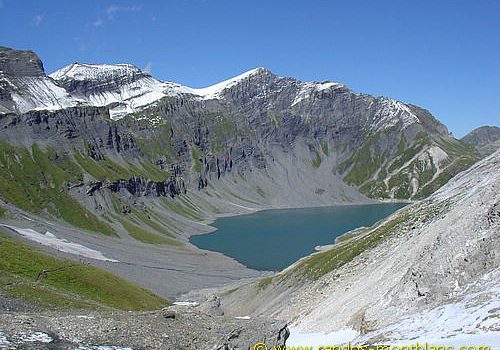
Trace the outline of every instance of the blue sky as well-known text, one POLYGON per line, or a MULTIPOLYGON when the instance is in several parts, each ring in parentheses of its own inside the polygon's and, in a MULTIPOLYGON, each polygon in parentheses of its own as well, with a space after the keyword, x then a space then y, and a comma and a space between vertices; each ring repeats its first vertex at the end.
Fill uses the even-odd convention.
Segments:
POLYGON ((151 72, 154 77, 196 87, 209 85, 259 66, 266 67, 276 74, 311 81, 331 80, 344 83, 355 91, 392 97, 427 108, 458 137, 480 125, 500 125, 500 0, 430 0, 416 1, 394 0, 337 1, 329 0, 288 1, 184 0, 160 1, 97 1, 0 0, 0 45, 37 51, 49 73, 73 62, 100 63, 132 63, 151 72))

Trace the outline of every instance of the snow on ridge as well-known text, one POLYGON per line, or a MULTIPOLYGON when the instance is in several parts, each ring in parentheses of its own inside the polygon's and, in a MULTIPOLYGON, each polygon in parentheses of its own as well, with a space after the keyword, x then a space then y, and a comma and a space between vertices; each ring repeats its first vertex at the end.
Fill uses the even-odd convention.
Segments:
POLYGON ((90 104, 104 106, 116 101, 122 104, 110 110, 110 117, 115 120, 121 119, 123 117, 153 103, 166 96, 175 96, 185 94, 190 94, 202 99, 213 99, 220 98, 223 91, 256 74, 262 71, 262 68, 256 68, 232 78, 204 88, 192 88, 171 82, 165 82, 157 80, 150 76, 146 76, 134 82, 120 86, 118 91, 107 91, 90 96, 90 104))
POLYGON ((11 97, 15 104, 17 109, 21 114, 32 110, 56 110, 71 107, 84 102, 80 99, 73 97, 63 88, 55 84, 53 80, 47 77, 23 77, 16 79, 16 85, 15 83, 18 92, 12 92, 11 97))
POLYGON ((138 68, 131 64, 94 64, 74 63, 54 72, 48 75, 53 79, 58 80, 69 79, 83 81, 81 80, 106 79, 118 75, 131 75, 143 72, 138 68))
POLYGON ((333 88, 343 87, 344 85, 339 83, 329 82, 324 82, 320 83, 314 82, 305 82, 301 84, 301 88, 297 93, 291 105, 293 106, 304 100, 308 98, 316 91, 321 91, 333 88))
POLYGON ((245 79, 262 71, 264 68, 256 68, 232 78, 204 88, 192 88, 171 82, 166 82, 158 80, 143 72, 134 65, 126 64, 77 64, 75 63, 50 74, 50 77, 58 81, 69 80, 85 81, 92 80, 99 80, 112 82, 116 77, 127 76, 132 76, 135 74, 143 74, 140 78, 130 82, 122 84, 117 88, 91 93, 85 96, 77 96, 86 100, 89 105, 98 106, 105 106, 115 102, 120 104, 110 110, 110 118, 117 120, 146 106, 150 105, 167 96, 175 96, 185 94, 190 94, 202 99, 210 99, 219 98, 222 91, 235 85, 245 79))
POLYGON ((231 87, 248 78, 261 72, 266 69, 260 67, 248 71, 234 77, 215 84, 204 88, 187 88, 192 94, 200 96, 206 99, 213 99, 219 97, 222 91, 231 87))
POLYGON ((372 119, 374 133, 394 126, 400 121, 402 124, 402 130, 413 124, 420 123, 419 119, 409 108, 406 104, 388 97, 379 97, 380 105, 372 119))
POLYGON ((83 92, 73 92, 80 98, 86 101, 86 104, 94 106, 105 106, 115 103, 120 104, 109 110, 111 119, 117 120, 146 106, 150 105, 167 96, 172 96, 190 92, 190 90, 178 84, 160 81, 143 72, 135 66, 130 64, 117 64, 113 65, 105 64, 72 64, 49 75, 54 79, 61 81, 67 80, 86 81, 97 81, 102 83, 100 88, 83 92), (117 85, 114 84, 117 78, 128 77, 132 78, 135 74, 138 78, 129 80, 117 85), (109 83, 109 87, 105 86, 109 83))

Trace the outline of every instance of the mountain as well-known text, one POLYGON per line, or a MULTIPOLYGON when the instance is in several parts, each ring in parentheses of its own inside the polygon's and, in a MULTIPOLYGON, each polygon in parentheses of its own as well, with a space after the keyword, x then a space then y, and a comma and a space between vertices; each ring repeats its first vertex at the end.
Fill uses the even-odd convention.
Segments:
MULTIPOLYGON (((131 65, 72 64, 47 76, 39 59, 33 52, 0 48, 0 215, 16 232, 28 228, 41 234, 45 232, 103 253, 119 263, 109 263, 85 257, 91 262, 169 298, 195 288, 216 286, 236 278, 254 277, 258 274, 219 254, 202 252, 187 242, 189 235, 213 230, 208 224, 218 216, 247 213, 257 209, 330 205, 341 203, 365 203, 380 199, 418 199, 427 197, 455 175, 477 161, 479 156, 473 147, 453 138, 445 127, 425 109, 386 97, 377 97, 353 92, 343 84, 330 82, 306 82, 278 76, 261 67, 207 88, 197 89, 159 80, 131 65), (150 273, 160 278, 145 278, 150 273)), ((59 247, 60 241, 51 241, 49 245, 59 247)))
POLYGON ((485 156, 491 154, 500 148, 500 128, 495 126, 484 126, 475 129, 469 133, 460 140, 463 142, 469 144, 475 147, 481 155, 485 156))
POLYGON ((11 112, 20 113, 38 109, 55 110, 75 105, 79 102, 72 98, 65 89, 59 86, 50 78, 46 76, 44 70, 42 62, 34 52, 30 51, 17 51, 0 46, 0 112, 5 113, 11 112))
POLYGON ((500 245, 498 234, 500 226, 500 198, 498 190, 500 183, 500 150, 455 177, 428 198, 404 208, 370 228, 363 228, 346 234, 338 239, 336 244, 324 247, 320 251, 302 259, 278 274, 235 288, 221 291, 216 298, 226 314, 264 315, 291 320, 291 336, 289 345, 310 345, 318 333, 330 334, 331 344, 339 344, 338 338, 343 335, 344 342, 351 340, 356 343, 369 344, 418 343, 487 343, 493 345, 498 326, 500 245))

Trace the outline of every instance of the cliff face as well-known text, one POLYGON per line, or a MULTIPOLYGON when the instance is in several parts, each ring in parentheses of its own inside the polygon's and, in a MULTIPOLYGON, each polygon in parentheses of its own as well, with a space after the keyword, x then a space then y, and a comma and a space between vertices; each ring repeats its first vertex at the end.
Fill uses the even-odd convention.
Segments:
POLYGON ((4 74, 13 77, 43 77, 45 74, 42 62, 33 51, 26 51, 12 50, 4 47, 0 47, 0 71, 4 74))
POLYGON ((302 82, 292 78, 280 77, 263 68, 258 68, 210 87, 196 89, 157 80, 132 65, 105 65, 73 64, 47 76, 38 58, 33 53, 1 48, 0 53, 1 68, 0 79, 0 145, 3 151, 0 197, 23 210, 54 216, 85 229, 109 226, 104 232, 122 231, 122 225, 112 220, 103 221, 102 217, 118 215, 123 222, 129 220, 158 234, 158 225, 144 222, 138 213, 153 209, 160 212, 153 221, 176 236, 186 234, 186 223, 176 224, 160 217, 180 216, 179 220, 213 218, 214 214, 239 212, 254 208, 308 206, 367 201, 372 198, 416 199, 426 197, 479 158, 473 148, 451 137, 445 127, 424 109, 388 98, 355 93, 342 84, 327 82, 302 82), (74 209, 70 214, 65 209, 70 201, 74 209), (91 226, 83 217, 96 218, 91 226), (130 213, 123 213, 122 208, 129 208, 130 213), (32 166, 29 176, 24 170, 32 166))

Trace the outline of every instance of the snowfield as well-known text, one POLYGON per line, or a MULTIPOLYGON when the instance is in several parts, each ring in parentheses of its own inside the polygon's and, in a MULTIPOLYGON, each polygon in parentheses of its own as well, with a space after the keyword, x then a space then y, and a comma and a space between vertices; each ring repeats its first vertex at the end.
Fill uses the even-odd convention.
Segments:
POLYGON ((102 254, 102 252, 92 249, 80 244, 67 241, 66 239, 60 239, 53 234, 47 231, 45 234, 40 233, 32 229, 25 229, 7 225, 1 225, 15 231, 19 234, 30 240, 66 253, 97 260, 113 262, 120 262, 117 260, 109 258, 102 254))
POLYGON ((361 336, 354 329, 344 329, 329 333, 318 333, 303 331, 298 327, 290 326, 290 337, 286 344, 290 346, 305 346, 336 345, 349 343, 354 344, 373 343, 373 339, 382 336, 387 339, 383 343, 394 345, 400 345, 421 344, 425 343, 458 347, 464 345, 487 345, 494 349, 500 349, 500 287, 496 283, 500 278, 500 268, 482 278, 486 288, 482 291, 468 295, 458 302, 448 304, 426 311, 412 315, 398 322, 361 336))

